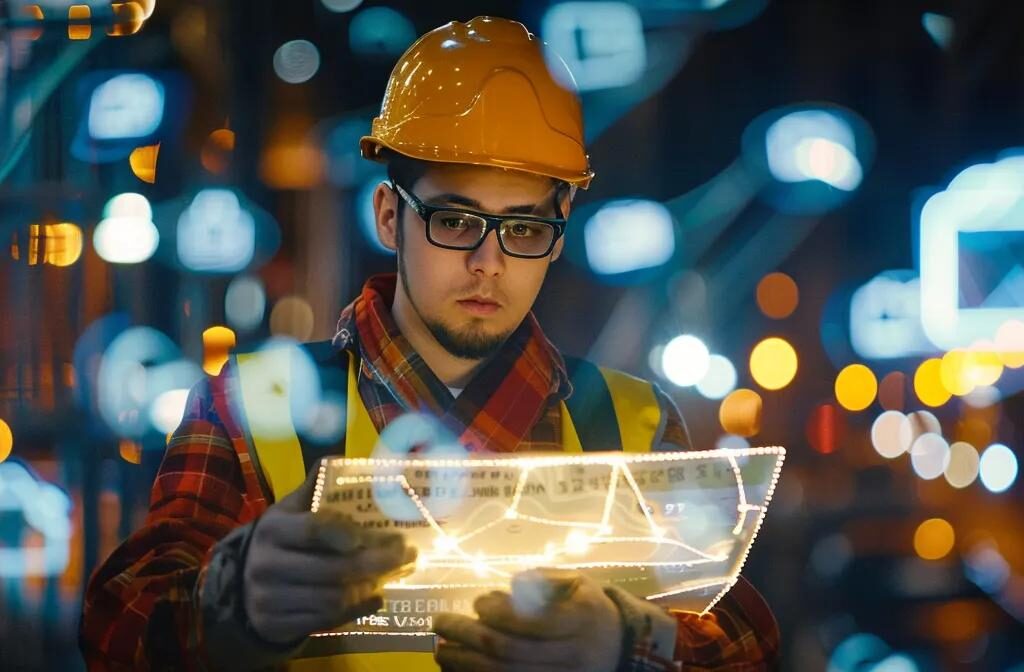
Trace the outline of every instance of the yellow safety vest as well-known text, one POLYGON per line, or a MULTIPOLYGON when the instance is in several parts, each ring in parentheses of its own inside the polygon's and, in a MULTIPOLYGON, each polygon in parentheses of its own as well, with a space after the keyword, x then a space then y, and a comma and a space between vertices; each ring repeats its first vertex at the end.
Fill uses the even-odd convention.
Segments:
MULTIPOLYGON (((663 415, 650 382, 576 358, 566 357, 575 392, 568 401, 561 401, 561 424, 564 452, 623 450, 627 452, 648 452, 662 427, 663 415)), ((282 348, 234 355, 232 363, 237 367, 240 396, 235 405, 242 413, 245 422, 240 422, 259 472, 276 502, 302 484, 308 469, 320 456, 306 453, 295 429, 282 433, 281 425, 291 426, 290 405, 288 401, 292 351, 282 348), (280 413, 273 422, 273 432, 268 431, 266 404, 268 385, 281 397, 280 413), (267 370, 272 371, 273 380, 268 379, 267 370)), ((415 651, 374 651, 374 636, 367 636, 367 646, 359 646, 361 653, 341 653, 336 651, 341 639, 352 640, 356 637, 312 637, 288 665, 290 672, 382 672, 396 670, 407 672, 440 672, 433 658, 433 637, 425 637, 415 651)), ((369 457, 379 435, 368 414, 357 388, 359 361, 348 352, 346 435, 344 440, 346 457, 369 457)), ((329 342, 307 345, 319 366, 339 353, 328 349, 329 342)))

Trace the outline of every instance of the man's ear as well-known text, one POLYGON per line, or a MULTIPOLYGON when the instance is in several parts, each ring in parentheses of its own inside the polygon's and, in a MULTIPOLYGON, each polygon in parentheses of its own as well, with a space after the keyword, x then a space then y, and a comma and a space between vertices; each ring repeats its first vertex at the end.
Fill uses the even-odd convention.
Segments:
POLYGON ((397 251, 397 228, 400 224, 397 215, 397 200, 398 196, 387 183, 382 181, 375 189, 373 196, 373 203, 375 222, 378 238, 383 246, 393 251, 397 251))

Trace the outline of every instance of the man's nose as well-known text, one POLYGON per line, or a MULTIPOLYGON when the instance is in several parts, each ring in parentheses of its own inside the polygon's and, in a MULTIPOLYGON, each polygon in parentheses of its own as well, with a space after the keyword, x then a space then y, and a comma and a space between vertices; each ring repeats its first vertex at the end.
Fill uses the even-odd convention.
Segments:
POLYGON ((482 272, 484 275, 495 276, 501 275, 505 269, 505 255, 501 249, 498 238, 498 232, 494 230, 488 232, 479 247, 471 251, 468 261, 470 273, 482 272))

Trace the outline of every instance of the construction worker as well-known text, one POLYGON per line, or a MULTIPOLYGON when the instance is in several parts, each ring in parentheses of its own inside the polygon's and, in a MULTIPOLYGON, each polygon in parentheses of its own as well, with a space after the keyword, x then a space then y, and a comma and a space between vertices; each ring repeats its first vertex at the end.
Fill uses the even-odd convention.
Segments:
MULTIPOLYGON (((515 21, 480 16, 466 23, 452 22, 426 34, 410 47, 392 72, 380 112, 360 146, 364 158, 387 163, 388 180, 376 188, 373 199, 378 239, 397 253, 398 273, 370 277, 355 300, 343 310, 334 339, 305 347, 326 380, 347 391, 346 432, 341 442, 325 446, 306 440, 298 430, 268 434, 261 427, 296 415, 286 388, 277 410, 257 403, 261 353, 237 354, 220 374, 194 389, 155 481, 147 521, 96 571, 87 590, 80 639, 90 670, 194 669, 395 670, 760 670, 775 667, 778 648, 778 628, 762 597, 742 578, 708 615, 671 611, 583 576, 573 577, 569 596, 528 615, 514 609, 509 592, 488 593, 475 601, 476 617, 438 613, 432 623, 439 640, 417 650, 382 650, 369 639, 309 636, 343 626, 382 608, 380 581, 417 557, 400 533, 363 530, 340 518, 309 512, 313 481, 304 477, 323 455, 369 456, 381 429, 410 410, 431 414, 470 451, 686 450, 690 447, 678 408, 655 384, 579 359, 565 357, 548 341, 531 311, 549 267, 563 252, 565 223, 576 188, 586 188, 593 177, 584 146, 580 105, 566 72, 551 72, 538 39, 515 21)), ((557 579, 544 569, 519 574, 512 584, 550 590, 557 579)))

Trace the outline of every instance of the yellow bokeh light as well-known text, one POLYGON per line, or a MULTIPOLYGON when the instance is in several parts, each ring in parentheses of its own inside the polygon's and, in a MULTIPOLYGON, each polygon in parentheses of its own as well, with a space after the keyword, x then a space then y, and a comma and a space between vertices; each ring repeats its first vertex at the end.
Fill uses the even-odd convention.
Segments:
POLYGON ((91 24, 87 23, 91 17, 91 6, 83 4, 76 4, 68 7, 68 37, 72 40, 85 40, 90 39, 92 30, 91 24))
POLYGON ((129 158, 130 167, 137 178, 150 184, 156 183, 156 170, 160 147, 160 143, 153 145, 141 146, 133 150, 129 158))
POLYGON ((860 411, 869 407, 874 401, 878 392, 878 383, 874 374, 868 367, 861 364, 854 364, 846 367, 840 372, 835 381, 835 393, 837 401, 846 409, 852 411, 860 411))
POLYGON ((108 35, 117 37, 135 34, 139 31, 148 16, 146 8, 137 0, 127 0, 129 1, 111 3, 110 7, 114 16, 114 22, 107 30, 108 35))
POLYGON ((203 347, 204 353, 203 370, 211 375, 217 375, 227 360, 231 350, 236 344, 236 335, 230 328, 223 326, 213 326, 203 331, 203 347))
POLYGON ((798 364, 798 357, 793 347, 786 340, 776 337, 772 337, 763 340, 754 347, 750 357, 750 371, 755 381, 764 388, 770 390, 777 390, 786 387, 794 378, 797 372, 798 364))
POLYGON ((294 338, 299 341, 305 341, 309 339, 314 329, 314 315, 311 305, 304 299, 298 295, 285 296, 277 302, 271 312, 269 323, 271 333, 276 336, 286 336, 294 338))
POLYGON ((955 533, 953 527, 946 520, 939 518, 932 518, 921 523, 915 531, 913 542, 915 551, 919 557, 928 560, 938 560, 948 555, 955 545, 955 533))
POLYGON ((749 389, 741 388, 730 393, 722 402, 719 411, 719 418, 722 426, 726 433, 747 437, 757 434, 760 430, 763 403, 759 394, 755 391, 749 389))
POLYGON ((784 319, 793 313, 799 302, 799 292, 795 281, 785 273, 775 272, 765 276, 757 286, 756 297, 758 305, 766 316, 776 319, 784 319))
POLYGON ((1003 365, 993 343, 986 341, 980 341, 967 352, 966 370, 968 379, 973 383, 974 387, 990 386, 995 384, 1003 374, 1003 365))
POLYGON ((128 439, 122 439, 119 443, 119 455, 127 462, 134 464, 141 464, 142 452, 142 448, 139 443, 128 439))
POLYGON ((963 349, 955 349, 946 353, 941 359, 940 378, 943 386, 951 395, 963 396, 971 392, 975 387, 969 374, 969 353, 963 349))
POLYGON ((45 248, 43 259, 44 263, 60 267, 65 267, 74 264, 81 256, 83 249, 83 231, 73 223, 62 222, 64 223, 48 224, 44 226, 45 248))
POLYGON ((941 376, 942 361, 936 358, 931 358, 923 362, 915 372, 914 381, 915 392, 922 403, 928 406, 935 407, 941 406, 950 400, 951 394, 943 384, 941 376))
POLYGON ((4 420, 0 419, 0 462, 2 462, 10 456, 13 448, 13 434, 9 426, 4 420))

